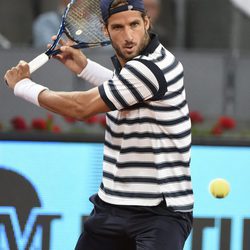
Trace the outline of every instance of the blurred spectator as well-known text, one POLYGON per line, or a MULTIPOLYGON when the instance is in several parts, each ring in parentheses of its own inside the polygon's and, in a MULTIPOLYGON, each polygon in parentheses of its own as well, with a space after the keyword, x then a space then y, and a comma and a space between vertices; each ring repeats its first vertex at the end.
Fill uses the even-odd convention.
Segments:
POLYGON ((160 10, 161 4, 160 0, 144 0, 145 9, 147 10, 147 13, 149 16, 153 25, 155 24, 158 19, 160 14, 160 10))
MULTIPOLYGON (((61 21, 61 17, 66 6, 69 2, 69 0, 59 0, 57 11, 51 11, 40 14, 34 21, 32 30, 33 34, 33 46, 37 48, 44 48, 51 40, 51 36, 56 34, 58 30, 61 21)), ((144 4, 152 23, 152 32, 157 33, 161 41, 165 46, 169 46, 169 40, 170 40, 168 36, 169 32, 168 32, 167 28, 163 27, 159 21, 162 5, 160 0, 144 0, 144 4)))
POLYGON ((0 48, 6 49, 10 49, 11 45, 10 41, 4 36, 0 33, 0 48))
POLYGON ((169 44, 169 40, 167 28, 163 27, 159 21, 159 18, 161 13, 162 3, 161 5, 161 0, 144 0, 145 10, 146 8, 147 13, 150 18, 152 26, 152 32, 153 32, 159 35, 160 41, 164 46, 168 46, 169 44))
POLYGON ((35 20, 33 24, 32 30, 33 36, 33 46, 37 48, 43 48, 47 46, 47 45, 51 40, 51 36, 56 34, 59 28, 61 22, 61 18, 63 14, 63 12, 66 6, 69 2, 69 0, 57 0, 59 1, 57 10, 53 11, 46 12, 39 15, 35 20))

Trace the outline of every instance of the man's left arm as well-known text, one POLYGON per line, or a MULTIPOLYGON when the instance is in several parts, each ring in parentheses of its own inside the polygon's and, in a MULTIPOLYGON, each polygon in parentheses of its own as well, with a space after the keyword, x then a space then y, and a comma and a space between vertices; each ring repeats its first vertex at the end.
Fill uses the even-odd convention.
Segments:
POLYGON ((64 116, 69 116, 81 120, 98 113, 108 112, 110 110, 101 97, 99 91, 97 87, 87 91, 67 92, 58 92, 49 90, 47 87, 37 84, 30 80, 29 68, 28 64, 24 62, 20 62, 17 66, 7 71, 4 77, 10 88, 14 90, 14 94, 38 106, 40 106, 48 110, 64 116))

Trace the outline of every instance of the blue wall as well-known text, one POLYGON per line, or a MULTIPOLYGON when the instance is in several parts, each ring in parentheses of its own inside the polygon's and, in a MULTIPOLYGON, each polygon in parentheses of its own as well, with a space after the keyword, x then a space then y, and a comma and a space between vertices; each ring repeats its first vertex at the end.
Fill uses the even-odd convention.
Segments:
MULTIPOLYGON (((0 250, 21 250, 28 246, 31 249, 40 249, 47 244, 47 249, 55 250, 62 249, 73 249, 81 230, 83 218, 91 212, 92 206, 88 199, 90 195, 97 191, 101 178, 102 150, 104 146, 100 143, 83 143, 0 141, 0 191, 0 203, 0 250), (22 223, 20 218, 24 218, 22 223)), ((193 233, 188 239, 185 250, 212 250, 223 249, 223 244, 225 249, 238 250, 243 248, 243 237, 245 232, 245 244, 250 244, 246 238, 250 238, 250 203, 249 199, 250 187, 249 183, 250 171, 250 147, 216 146, 192 146, 192 162, 191 167, 195 197, 195 225, 193 233), (218 177, 225 178, 231 183, 231 193, 224 199, 215 199, 208 192, 209 181, 218 177), (225 248, 226 243, 231 248, 225 248)))

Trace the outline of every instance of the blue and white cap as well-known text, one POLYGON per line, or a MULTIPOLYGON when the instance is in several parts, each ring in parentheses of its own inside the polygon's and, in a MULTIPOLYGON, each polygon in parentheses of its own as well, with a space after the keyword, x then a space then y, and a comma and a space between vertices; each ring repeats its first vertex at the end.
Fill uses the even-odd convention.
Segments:
POLYGON ((143 0, 126 0, 127 4, 119 6, 118 7, 111 10, 110 9, 111 6, 114 0, 100 0, 100 5, 103 21, 106 23, 109 17, 114 14, 119 12, 131 10, 135 10, 143 12, 145 11, 144 7, 144 3, 143 0))

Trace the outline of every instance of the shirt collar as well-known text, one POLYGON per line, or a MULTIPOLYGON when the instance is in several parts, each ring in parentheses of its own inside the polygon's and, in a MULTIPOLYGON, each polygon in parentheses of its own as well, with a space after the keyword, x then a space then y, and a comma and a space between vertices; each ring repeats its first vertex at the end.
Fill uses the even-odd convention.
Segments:
POLYGON ((157 35, 153 33, 150 33, 150 41, 149 43, 144 49, 141 53, 141 55, 147 55, 153 53, 159 45, 160 43, 157 35))
MULTIPOLYGON (((148 44, 140 54, 140 55, 144 55, 146 56, 154 52, 159 45, 160 43, 157 35, 153 33, 150 33, 150 42, 148 44)), ((116 72, 120 72, 122 68, 116 55, 115 55, 111 57, 112 62, 116 71, 116 72)))

